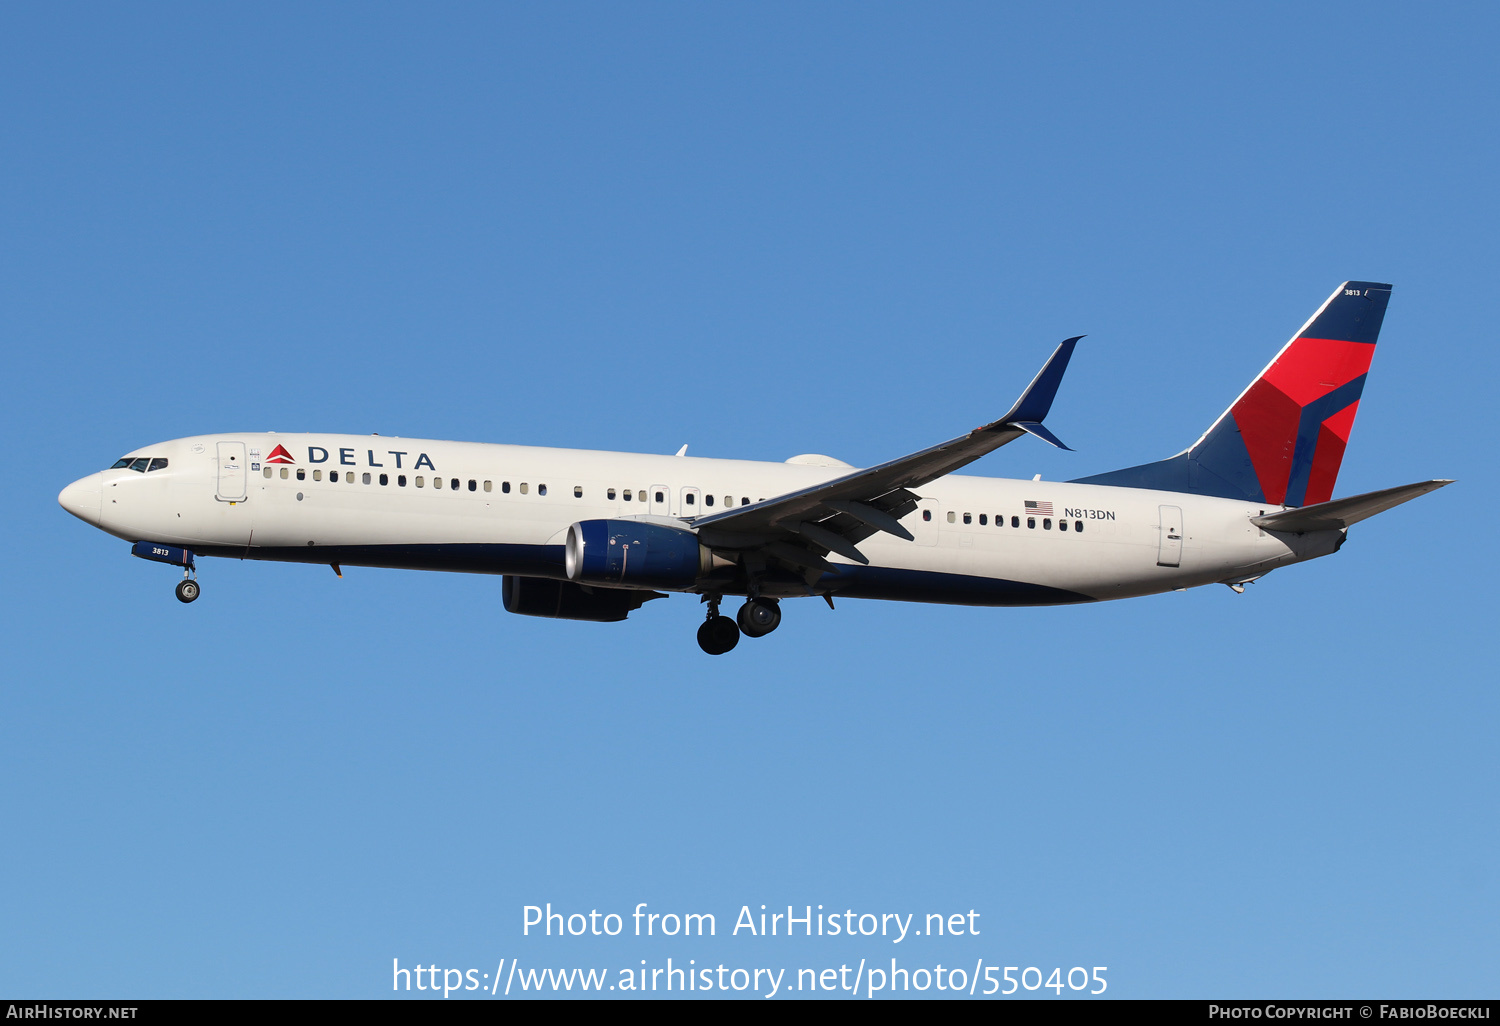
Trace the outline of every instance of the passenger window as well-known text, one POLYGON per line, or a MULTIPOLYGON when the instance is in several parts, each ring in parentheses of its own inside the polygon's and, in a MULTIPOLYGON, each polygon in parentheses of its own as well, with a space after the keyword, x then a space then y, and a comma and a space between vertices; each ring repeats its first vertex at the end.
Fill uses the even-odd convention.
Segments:
POLYGON ((148 472, 163 469, 168 466, 168 460, 165 458, 152 458, 148 468, 148 472))
POLYGON ((538 486, 538 496, 547 496, 547 485, 544 483, 540 483, 538 486))
POLYGON ((1012 516, 1011 521, 1011 526, 1014 528, 1019 528, 1020 524, 1019 517, 1017 516, 1012 516))
POLYGON ((501 486, 501 491, 505 494, 509 494, 511 490, 510 482, 504 481, 501 486))
POLYGON ((638 490, 637 495, 637 500, 641 502, 646 502, 646 494, 645 490, 638 490))
POLYGON ((149 458, 138 458, 131 461, 129 465, 129 469, 138 472, 144 473, 149 463, 149 458))
POLYGON ((665 501, 664 494, 662 491, 655 492, 654 501, 658 503, 661 503, 665 501))
POLYGON ((1052 526, 1052 520, 1049 518, 1045 518, 1043 521, 1043 528, 1046 530, 1051 530, 1052 526))
MULTIPOLYGON (((352 472, 346 472, 345 478, 345 482, 349 484, 355 483, 355 474, 352 472)), ((368 475, 366 475, 366 481, 368 484, 368 475)))
POLYGON ((450 488, 453 490, 459 490, 461 486, 461 483, 459 479, 450 479, 450 488))
POLYGON ((314 481, 322 481, 322 469, 315 469, 312 473, 312 477, 314 481))
POLYGON ((296 472, 296 480, 302 481, 306 479, 306 470, 303 468, 298 468, 296 472))
POLYGON ((283 467, 280 470, 279 475, 282 480, 288 480, 290 476, 289 468, 283 467))
POLYGON ((704 505, 711 508, 714 504, 714 497, 711 493, 704 496, 704 505))
POLYGON ((407 478, 405 474, 397 476, 397 483, 398 487, 407 487, 407 478))
POLYGON ((931 514, 931 510, 923 510, 922 515, 922 519, 926 522, 930 522, 932 518, 931 514))
POLYGON ((734 503, 733 502, 733 497, 729 495, 725 495, 723 499, 723 505, 726 507, 732 507, 734 503))
POLYGON ((478 484, 476 479, 468 479, 468 490, 475 493, 478 489, 478 484))
POLYGON ((488 493, 492 491, 492 481, 486 479, 483 483, 483 490, 488 493))
POLYGON ((741 506, 746 506, 750 504, 750 501, 748 497, 741 497, 741 506))
POLYGON ((1028 529, 1034 529, 1036 526, 1036 521, 1034 517, 1027 517, 1027 525, 1028 529))
POLYGON ((963 523, 968 525, 972 524, 972 517, 971 513, 965 512, 963 515, 963 523))
POLYGON ((1083 523, 1080 521, 1074 521, 1074 529, 1075 533, 1082 533, 1084 529, 1083 523))
POLYGON ((385 473, 381 473, 379 476, 379 484, 382 486, 388 486, 389 482, 389 476, 385 473))
POLYGON ((266 479, 270 479, 273 475, 273 469, 268 466, 263 468, 263 477, 266 479))
POLYGON ((987 514, 979 514, 979 522, 980 526, 986 526, 988 522, 987 514))
POLYGON ((362 475, 362 483, 366 485, 371 484, 371 474, 368 472, 364 472, 362 475))
POLYGON ((527 482, 522 482, 519 486, 519 490, 520 494, 525 495, 529 493, 529 486, 527 482))
POLYGON ((615 501, 617 496, 617 492, 615 488, 609 488, 606 493, 608 501, 615 501))
POLYGON ((695 503, 695 495, 691 492, 686 492, 684 495, 684 503, 688 506, 693 506, 695 503))
POLYGON ((435 476, 432 480, 432 485, 434 489, 443 489, 443 478, 435 476))
POLYGON ((425 477, 421 475, 417 475, 414 479, 415 488, 424 488, 425 477))
POLYGON ((954 511, 948 511, 946 515, 947 522, 951 524, 956 523, 956 515, 954 511))
POLYGON ((1058 530, 1065 532, 1068 530, 1068 523, 1063 520, 1059 520, 1058 525, 1058 530))
POLYGON ((632 490, 626 489, 623 493, 623 497, 624 501, 628 502, 632 500, 634 496, 632 490))

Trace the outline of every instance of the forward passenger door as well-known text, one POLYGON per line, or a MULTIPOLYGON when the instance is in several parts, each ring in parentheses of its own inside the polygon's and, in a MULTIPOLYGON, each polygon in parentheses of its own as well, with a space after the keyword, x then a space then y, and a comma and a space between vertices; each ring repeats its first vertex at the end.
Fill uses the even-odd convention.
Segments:
POLYGON ((247 481, 248 475, 247 448, 244 442, 221 441, 216 444, 218 461, 216 498, 221 501, 232 502, 244 502, 247 497, 247 481))

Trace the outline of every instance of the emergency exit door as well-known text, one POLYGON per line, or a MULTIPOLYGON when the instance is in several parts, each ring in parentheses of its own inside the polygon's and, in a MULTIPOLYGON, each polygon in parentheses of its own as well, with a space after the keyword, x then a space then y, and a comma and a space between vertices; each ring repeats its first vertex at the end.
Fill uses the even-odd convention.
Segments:
POLYGON ((242 442, 226 442, 222 441, 217 443, 218 464, 216 497, 221 501, 234 502, 246 501, 247 493, 247 482, 248 474, 246 444, 242 442))
POLYGON ((1159 510, 1160 516, 1160 532, 1159 553, 1157 565, 1164 567, 1180 567, 1181 555, 1183 541, 1182 512, 1179 506, 1160 506, 1159 510))
POLYGON ((900 522, 913 534, 913 541, 917 544, 929 546, 937 545, 939 529, 940 504, 936 499, 924 499, 919 500, 919 507, 914 515, 910 514, 900 522))

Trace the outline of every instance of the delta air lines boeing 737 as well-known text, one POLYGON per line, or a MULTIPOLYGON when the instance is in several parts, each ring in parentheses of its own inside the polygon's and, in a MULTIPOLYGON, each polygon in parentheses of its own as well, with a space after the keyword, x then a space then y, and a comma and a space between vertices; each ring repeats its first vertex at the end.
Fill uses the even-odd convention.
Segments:
POLYGON ((1390 294, 1390 285, 1348 281, 1338 289, 1195 444, 1169 459, 1062 483, 963 476, 954 472, 1025 434, 1066 449, 1044 422, 1078 339, 1064 340, 1008 413, 957 438, 865 470, 816 454, 772 463, 611 452, 330 434, 222 433, 146 445, 63 489, 58 500, 69 513, 131 543, 134 555, 184 568, 176 596, 184 603, 197 599, 196 556, 395 568, 503 574, 503 603, 511 613, 591 621, 616 621, 665 592, 697 593, 708 608, 697 641, 711 655, 777 629, 781 600, 794 597, 863 598, 996 606, 1063 604, 1132 597, 1221 582, 1237 591, 1276 568, 1337 552, 1350 525, 1451 482, 1437 479, 1334 500, 1334 486, 1390 294), (744 596, 736 618, 720 614, 725 596, 744 596))

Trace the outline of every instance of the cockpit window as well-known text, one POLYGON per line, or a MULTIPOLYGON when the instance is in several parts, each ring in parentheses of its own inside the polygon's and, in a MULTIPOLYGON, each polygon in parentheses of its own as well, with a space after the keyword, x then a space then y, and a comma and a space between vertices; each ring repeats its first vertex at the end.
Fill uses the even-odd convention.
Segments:
POLYGON ((127 456, 116 461, 109 469, 120 469, 128 467, 133 459, 127 456))
POLYGON ((129 469, 138 472, 144 473, 151 459, 143 457, 133 460, 129 465, 129 469))
POLYGON ((168 466, 168 458, 152 458, 148 467, 148 472, 164 469, 168 466))

